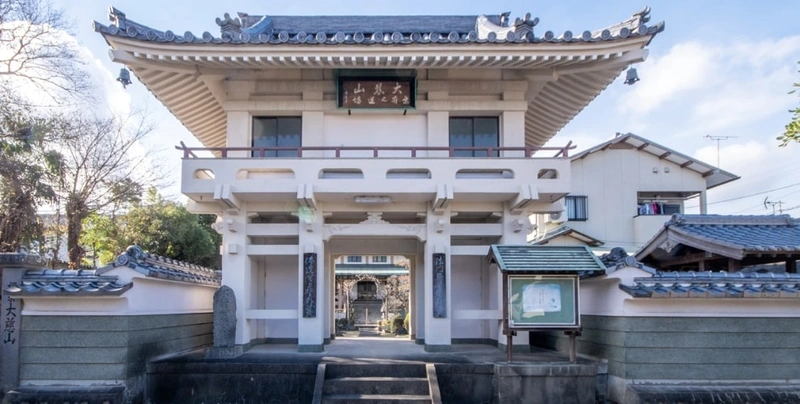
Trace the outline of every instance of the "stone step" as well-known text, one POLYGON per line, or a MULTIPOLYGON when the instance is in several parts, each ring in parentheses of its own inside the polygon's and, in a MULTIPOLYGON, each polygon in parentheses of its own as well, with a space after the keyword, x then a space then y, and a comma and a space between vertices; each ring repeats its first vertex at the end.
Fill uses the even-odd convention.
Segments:
POLYGON ((323 394, 377 394, 400 395, 428 395, 429 391, 427 378, 415 377, 345 377, 324 380, 323 394))
POLYGON ((427 395, 396 395, 374 394, 339 394, 335 395, 324 396, 321 403, 340 404, 416 404, 431 403, 431 398, 427 395))
POLYGON ((347 377, 400 377, 427 378, 427 374, 425 364, 418 364, 326 364, 326 379, 333 379, 347 377))

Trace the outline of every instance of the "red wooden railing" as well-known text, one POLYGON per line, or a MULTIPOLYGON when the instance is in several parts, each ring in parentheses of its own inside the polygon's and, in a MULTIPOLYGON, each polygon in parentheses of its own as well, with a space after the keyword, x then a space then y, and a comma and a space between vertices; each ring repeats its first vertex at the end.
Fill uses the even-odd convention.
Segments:
MULTIPOLYGON (((194 151, 201 151, 218 152, 222 158, 228 158, 228 152, 247 152, 251 156, 264 158, 267 152, 278 152, 295 151, 298 158, 303 157, 303 151, 335 151, 335 158, 341 158, 341 151, 372 151, 374 158, 380 158, 380 151, 410 151, 410 157, 416 158, 419 151, 447 151, 450 157, 456 157, 455 153, 459 151, 485 152, 487 156, 477 156, 477 157, 500 158, 500 152, 513 151, 523 151, 525 157, 530 158, 538 151, 557 151, 553 158, 567 158, 570 150, 577 148, 570 141, 566 146, 560 147, 433 147, 381 146, 314 146, 292 147, 229 147, 189 148, 181 141, 179 146, 174 146, 178 150, 182 150, 184 154, 183 158, 198 158, 194 151), (258 153, 253 156, 253 152, 258 153)), ((392 159, 398 156, 391 156, 392 159)))

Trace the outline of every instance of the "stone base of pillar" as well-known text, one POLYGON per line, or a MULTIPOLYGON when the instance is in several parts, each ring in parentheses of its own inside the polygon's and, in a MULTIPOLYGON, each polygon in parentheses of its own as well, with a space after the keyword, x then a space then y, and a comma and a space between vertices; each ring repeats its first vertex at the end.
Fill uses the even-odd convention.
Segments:
POLYGON ((244 352, 244 346, 240 345, 236 345, 232 347, 213 347, 206 350, 205 354, 205 358, 209 359, 228 358, 235 358, 242 355, 244 352))
POLYGON ((450 345, 433 345, 425 344, 423 349, 427 352, 451 352, 452 350, 452 346, 450 345))
POLYGON ((300 352, 323 352, 324 350, 324 345, 322 344, 301 344, 303 345, 298 345, 297 351, 300 352))

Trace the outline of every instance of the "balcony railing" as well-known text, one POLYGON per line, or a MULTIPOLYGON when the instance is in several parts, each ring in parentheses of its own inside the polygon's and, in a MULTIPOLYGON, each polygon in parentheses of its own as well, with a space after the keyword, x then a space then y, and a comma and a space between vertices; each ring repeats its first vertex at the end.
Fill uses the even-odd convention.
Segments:
MULTIPOLYGON (((354 156, 342 156, 342 152, 372 152, 372 158, 400 158, 404 157, 417 158, 419 152, 447 152, 448 157, 467 157, 455 155, 457 152, 468 151, 479 155, 471 158, 503 158, 507 152, 512 152, 514 158, 524 157, 529 158, 534 157, 535 153, 542 151, 556 151, 554 155, 546 158, 567 158, 570 150, 577 148, 570 142, 564 147, 429 147, 425 146, 419 147, 375 146, 314 146, 292 147, 229 147, 189 148, 182 141, 179 146, 174 147, 178 150, 183 150, 183 159, 198 158, 195 151, 206 151, 219 154, 221 158, 228 158, 230 152, 246 152, 249 157, 244 158, 265 158, 268 152, 295 152, 297 158, 302 158, 305 152, 334 152, 334 158, 348 158, 354 156), (408 152, 407 156, 398 156, 396 152, 408 152), (392 156, 381 155, 381 152, 392 152, 392 156), (519 152, 523 152, 521 156, 519 152)), ((277 158, 285 158, 290 156, 282 156, 277 158)), ((361 155, 357 157, 370 157, 361 155)))

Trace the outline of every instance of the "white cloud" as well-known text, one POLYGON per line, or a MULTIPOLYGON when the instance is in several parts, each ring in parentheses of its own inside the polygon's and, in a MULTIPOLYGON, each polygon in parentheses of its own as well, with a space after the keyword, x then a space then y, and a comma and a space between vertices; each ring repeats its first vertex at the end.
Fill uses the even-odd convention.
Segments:
POLYGON ((635 66, 641 79, 626 96, 625 103, 621 104, 621 109, 630 111, 636 114, 646 114, 654 110, 663 104, 688 91, 700 88, 708 84, 711 74, 711 69, 715 63, 715 52, 700 42, 685 42, 673 46, 667 54, 659 58, 650 57, 642 64, 635 66))

